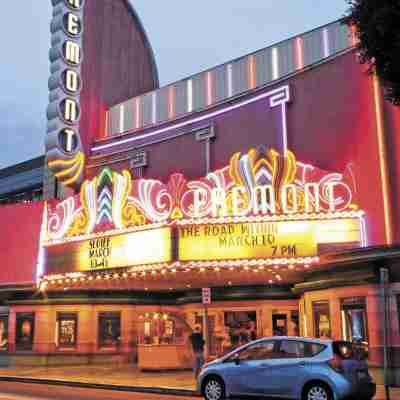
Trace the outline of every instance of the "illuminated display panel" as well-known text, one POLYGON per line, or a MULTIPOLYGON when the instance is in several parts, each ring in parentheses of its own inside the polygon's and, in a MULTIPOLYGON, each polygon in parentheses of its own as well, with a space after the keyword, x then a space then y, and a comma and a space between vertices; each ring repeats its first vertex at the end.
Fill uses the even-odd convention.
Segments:
POLYGON ((46 261, 48 273, 54 273, 94 271, 148 264, 167 262, 171 261, 172 257, 171 228, 161 228, 157 229, 134 232, 112 236, 104 236, 82 241, 70 242, 46 247, 46 261))
MULTIPOLYGON (((355 197, 351 176, 328 171, 297 161, 295 155, 289 150, 284 153, 265 148, 249 150, 246 154, 234 153, 228 165, 192 182, 180 173, 172 174, 166 183, 152 179, 134 179, 129 171, 116 172, 107 167, 98 176, 84 182, 80 193, 46 209, 41 241, 46 254, 41 259, 46 268, 38 268, 38 277, 43 276, 42 271, 49 275, 103 271, 111 269, 135 267, 135 273, 151 270, 152 274, 183 271, 187 272, 190 268, 225 267, 230 263, 262 263, 279 265, 310 264, 318 261, 321 254, 367 245, 367 239, 364 212, 360 210, 355 197)), ((70 139, 66 144, 73 145, 70 139)))
POLYGON ((341 220, 319 221, 294 221, 262 222, 231 224, 215 224, 193 225, 179 227, 179 261, 185 261, 249 259, 311 257, 317 255, 319 246, 334 243, 353 243, 361 241, 360 221, 356 219, 343 219, 341 220))

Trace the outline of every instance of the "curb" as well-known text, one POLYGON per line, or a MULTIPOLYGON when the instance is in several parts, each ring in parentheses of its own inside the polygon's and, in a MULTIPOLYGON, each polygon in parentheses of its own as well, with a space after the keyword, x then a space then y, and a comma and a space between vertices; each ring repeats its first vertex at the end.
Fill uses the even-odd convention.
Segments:
POLYGON ((105 384, 90 383, 67 381, 46 379, 28 378, 9 376, 0 376, 0 382, 7 382, 44 385, 63 386, 80 388, 95 389, 117 391, 123 392, 144 393, 162 395, 196 397, 200 397, 199 393, 193 390, 183 389, 178 389, 159 387, 124 386, 123 385, 105 384))

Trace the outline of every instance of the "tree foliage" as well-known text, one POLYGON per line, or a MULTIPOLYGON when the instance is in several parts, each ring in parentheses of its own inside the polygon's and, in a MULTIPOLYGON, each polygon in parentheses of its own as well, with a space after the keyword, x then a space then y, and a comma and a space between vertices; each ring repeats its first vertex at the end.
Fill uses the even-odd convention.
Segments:
POLYGON ((360 53, 361 62, 368 64, 370 72, 375 71, 382 81, 385 90, 385 94, 387 99, 396 105, 400 105, 400 0, 347 0, 349 6, 348 23, 356 27, 357 35, 359 40, 358 49, 360 53))

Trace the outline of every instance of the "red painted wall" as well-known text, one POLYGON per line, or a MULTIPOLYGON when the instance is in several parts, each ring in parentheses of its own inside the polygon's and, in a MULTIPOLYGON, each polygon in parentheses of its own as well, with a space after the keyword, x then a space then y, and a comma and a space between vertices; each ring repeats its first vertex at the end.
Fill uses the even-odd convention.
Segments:
POLYGON ((389 150, 388 155, 389 171, 389 182, 391 190, 391 205, 394 235, 394 242, 399 243, 400 241, 400 211, 399 207, 400 201, 400 107, 395 107, 385 100, 384 105, 384 127, 387 139, 387 147, 389 150))
POLYGON ((40 233, 43 214, 44 202, 35 202, 28 204, 23 204, 4 206, 0 207, 1 234, 0 245, 1 262, 0 275, 0 285, 16 285, 31 284, 35 282, 36 276, 36 268, 38 260, 40 233))
POLYGON ((91 143, 105 134, 106 122, 106 109, 122 101, 154 89, 158 88, 158 76, 154 58, 150 44, 138 18, 127 0, 87 0, 85 5, 83 45, 84 57, 82 68, 82 74, 83 88, 81 94, 81 105, 82 115, 80 125, 81 138, 86 154, 89 153, 91 143))

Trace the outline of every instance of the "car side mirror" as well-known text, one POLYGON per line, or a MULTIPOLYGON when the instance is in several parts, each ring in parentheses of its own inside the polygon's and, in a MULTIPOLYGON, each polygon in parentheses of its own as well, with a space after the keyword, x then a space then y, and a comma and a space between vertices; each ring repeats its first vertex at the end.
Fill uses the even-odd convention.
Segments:
POLYGON ((240 357, 239 353, 236 353, 233 358, 233 360, 235 364, 235 365, 239 365, 241 360, 240 361, 240 357))

